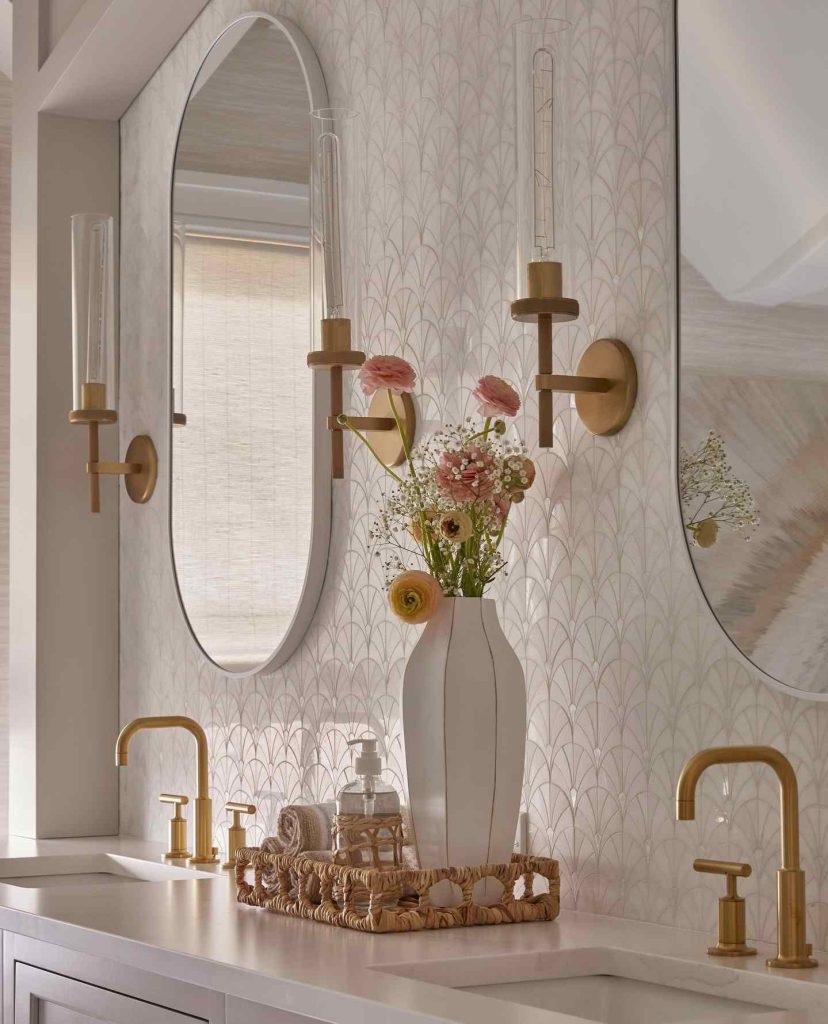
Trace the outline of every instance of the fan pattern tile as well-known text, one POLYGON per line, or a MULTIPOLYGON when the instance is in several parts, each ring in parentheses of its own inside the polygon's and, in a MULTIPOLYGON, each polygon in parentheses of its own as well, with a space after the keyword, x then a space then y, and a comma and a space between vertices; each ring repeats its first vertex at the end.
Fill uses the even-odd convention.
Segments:
MULTIPOLYGON (((700 596, 684 545, 671 477, 672 395, 672 17, 670 0, 321 0, 258 0, 258 8, 295 18, 318 50, 333 103, 357 107, 367 128, 360 182, 361 326, 367 350, 403 353, 420 369, 419 410, 426 427, 467 412, 467 387, 482 372, 498 372, 521 384, 526 406, 518 425, 531 443, 536 434, 533 343, 508 318, 515 280, 512 25, 520 16, 565 15, 572 23, 574 202, 568 218, 569 290, 581 301, 581 320, 558 333, 557 370, 571 372, 588 341, 607 334, 627 340, 638 359, 641 398, 630 425, 617 438, 593 439, 563 398, 557 406, 558 447, 537 455, 540 477, 509 532, 510 572, 496 592, 505 628, 525 665, 530 713, 525 789, 533 851, 560 858, 565 904, 571 907, 690 927, 714 926, 716 880, 693 875, 693 856, 729 856, 752 861, 749 932, 773 939, 778 838, 777 786, 764 768, 708 772, 697 823, 673 822, 673 786, 685 757, 708 744, 762 742, 787 750, 799 773, 812 938, 823 948, 828 937, 828 861, 823 852, 828 784, 824 758, 827 710, 769 689, 736 657, 700 596)), ((178 606, 169 556, 167 487, 146 507, 121 504, 121 716, 190 713, 208 727, 218 843, 224 842, 221 806, 228 799, 247 799, 260 807, 250 838, 261 839, 284 801, 328 799, 347 776, 347 739, 368 727, 383 737, 396 783, 405 778, 399 715, 402 670, 416 635, 391 619, 367 545, 371 514, 383 482, 359 451, 348 459, 348 479, 336 487, 330 568, 318 614, 298 653, 281 671, 251 679, 227 679, 201 657, 178 606)), ((178 122, 188 88, 206 48, 230 18, 247 9, 242 0, 213 0, 125 115, 122 125, 122 440, 145 430, 158 439, 164 465, 169 183, 178 122)), ((164 839, 164 813, 156 798, 162 790, 194 791, 190 737, 158 733, 137 741, 122 780, 122 831, 164 839)))

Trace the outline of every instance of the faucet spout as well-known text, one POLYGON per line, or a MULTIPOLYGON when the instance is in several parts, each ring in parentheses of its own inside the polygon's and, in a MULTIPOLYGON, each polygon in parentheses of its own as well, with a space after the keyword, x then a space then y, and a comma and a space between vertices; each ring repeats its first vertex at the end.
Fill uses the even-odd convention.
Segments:
POLYGON ((194 719, 184 716, 155 716, 135 719, 122 728, 116 742, 115 764, 119 767, 128 766, 128 750, 131 739, 136 733, 145 729, 172 728, 182 728, 190 732, 196 742, 197 774, 197 796, 195 802, 195 855, 190 859, 191 863, 216 863, 219 859, 212 846, 212 809, 209 794, 209 763, 207 738, 203 728, 194 719))
POLYGON ((780 785, 780 805, 782 848, 782 869, 799 869, 799 817, 797 780, 793 767, 782 753, 772 747, 747 745, 741 746, 710 748, 693 755, 685 764, 678 782, 676 794, 676 820, 693 820, 695 816, 695 792, 700 777, 707 768, 719 764, 752 763, 764 763, 773 768, 778 777, 780 785))
POLYGON ((805 876, 800 867, 798 785, 793 767, 782 753, 772 747, 747 745, 741 746, 710 748, 693 755, 686 763, 679 778, 676 791, 676 818, 681 821, 695 819, 695 793, 700 778, 706 769, 716 764, 762 763, 772 767, 780 783, 781 864, 778 874, 778 953, 776 958, 768 961, 768 966, 780 968, 816 967, 816 961, 810 956, 811 946, 805 942, 805 876))

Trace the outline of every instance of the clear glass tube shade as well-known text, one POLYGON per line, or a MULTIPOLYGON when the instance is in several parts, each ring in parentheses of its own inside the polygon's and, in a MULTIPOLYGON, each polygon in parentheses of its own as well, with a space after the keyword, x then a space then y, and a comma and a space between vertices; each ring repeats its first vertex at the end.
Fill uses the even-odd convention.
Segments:
POLYGON ((552 260, 562 262, 563 227, 570 189, 569 150, 570 121, 567 100, 569 22, 553 19, 531 19, 518 22, 515 28, 517 197, 517 252, 520 296, 526 296, 526 269, 529 261, 552 260))
POLYGON ((77 214, 71 217, 73 381, 73 409, 117 409, 117 359, 115 346, 114 249, 114 222, 111 216, 100 214, 77 214))
POLYGON ((175 219, 172 225, 172 246, 171 250, 172 268, 171 348, 172 352, 172 385, 173 413, 180 416, 184 414, 184 367, 183 358, 184 340, 186 240, 186 227, 183 221, 175 219))
POLYGON ((358 116, 354 111, 344 108, 315 109, 311 114, 312 156, 311 219, 314 242, 321 257, 322 292, 325 318, 355 318, 356 295, 353 261, 350 246, 354 226, 352 213, 354 197, 353 182, 349 172, 356 158, 358 116))

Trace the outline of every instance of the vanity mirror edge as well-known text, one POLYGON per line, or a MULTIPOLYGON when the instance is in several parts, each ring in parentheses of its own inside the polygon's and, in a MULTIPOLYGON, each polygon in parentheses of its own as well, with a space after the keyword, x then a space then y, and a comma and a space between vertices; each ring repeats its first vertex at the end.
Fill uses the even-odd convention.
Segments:
POLYGON ((702 601, 726 641, 729 655, 751 674, 752 678, 779 693, 789 697, 818 702, 828 701, 828 693, 803 689, 784 682, 767 672, 742 651, 720 620, 703 585, 691 552, 690 542, 683 524, 683 513, 680 496, 679 452, 680 447, 681 361, 681 199, 680 146, 681 100, 679 82, 680 49, 678 8, 682 0, 672 0, 669 8, 672 22, 668 29, 668 39, 672 49, 672 68, 669 76, 672 86, 671 120, 669 126, 671 140, 669 161, 667 165, 671 180, 668 196, 668 230, 672 230, 672 264, 668 286, 668 309, 672 376, 670 425, 671 431, 670 457, 672 482, 672 503, 677 523, 683 538, 682 548, 687 569, 694 579, 702 601))
MULTIPOLYGON (((167 549, 178 605, 192 639, 205 659, 227 677, 243 678, 274 671, 286 663, 299 647, 311 623, 320 600, 327 570, 331 539, 333 494, 330 473, 330 436, 325 426, 328 395, 322 375, 312 375, 312 508, 309 553, 304 582, 290 622, 284 634, 269 656, 254 667, 236 671, 219 664, 206 650, 192 625, 181 590, 175 558, 173 531, 173 432, 175 428, 174 363, 173 245, 176 160, 184 121, 201 72, 222 37, 235 26, 247 20, 265 20, 280 30, 290 44, 302 72, 309 99, 309 111, 329 106, 327 86, 318 57, 311 43, 300 27, 291 18, 252 9, 234 17, 223 26, 205 52, 194 73, 178 119, 169 180, 167 334, 166 384, 168 429, 165 436, 168 451, 167 470, 164 479, 167 492, 167 549)), ((320 241, 311 228, 309 232, 311 264, 311 331, 308 341, 316 348, 316 328, 323 311, 320 241)), ((310 225, 314 215, 311 209, 310 225)))

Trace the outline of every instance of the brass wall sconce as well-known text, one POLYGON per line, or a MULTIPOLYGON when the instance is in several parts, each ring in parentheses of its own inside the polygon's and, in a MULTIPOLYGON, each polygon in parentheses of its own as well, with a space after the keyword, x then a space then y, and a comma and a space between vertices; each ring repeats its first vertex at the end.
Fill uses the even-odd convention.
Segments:
POLYGON ((117 423, 117 365, 114 328, 114 223, 112 217, 99 214, 79 214, 72 217, 73 380, 73 408, 69 415, 69 423, 87 425, 89 436, 89 455, 86 467, 90 480, 90 506, 93 513, 100 512, 100 475, 124 475, 128 495, 135 502, 146 503, 153 494, 157 478, 157 453, 151 438, 146 435, 135 436, 128 447, 125 462, 99 461, 99 425, 117 423))
POLYGON ((511 303, 511 314, 514 321, 537 324, 538 372, 534 383, 539 394, 539 446, 553 447, 553 393, 575 393, 575 405, 586 428, 595 435, 617 434, 628 421, 636 400, 637 376, 633 355, 624 343, 611 337, 594 341, 585 352, 573 377, 553 373, 552 325, 573 321, 579 317, 579 303, 563 295, 560 225, 569 202, 571 170, 569 156, 568 61, 569 22, 556 19, 526 19, 515 26, 517 189, 517 235, 519 290, 526 296, 511 303))
MULTIPOLYGON (((332 478, 339 479, 344 478, 344 434, 349 428, 341 422, 340 417, 344 412, 343 383, 343 370, 357 370, 365 360, 365 353, 351 349, 351 324, 348 318, 327 318, 322 320, 322 349, 308 354, 308 366, 315 370, 328 370, 330 374, 330 414, 327 419, 327 429, 331 432, 332 452, 332 478)), ((372 397, 366 417, 347 416, 348 424, 355 429, 366 434, 371 446, 385 465, 392 467, 402 464, 405 459, 405 453, 386 391, 377 391, 372 397)), ((409 444, 413 442, 416 425, 416 416, 413 402, 409 393, 395 397, 395 407, 409 444)))
POLYGON ((634 407, 637 393, 637 373, 634 358, 628 347, 618 339, 604 338, 594 341, 583 354, 575 376, 553 373, 552 325, 576 320, 579 314, 578 300, 561 296, 562 266, 557 261, 533 261, 528 264, 529 297, 515 300, 511 305, 511 314, 514 321, 537 324, 538 370, 535 380, 535 387, 539 394, 539 446, 553 448, 554 415, 553 393, 574 393, 576 408, 586 428, 595 435, 607 436, 619 432, 628 421, 634 407))
MULTIPOLYGON (((343 151, 351 147, 357 121, 355 112, 345 109, 325 108, 311 112, 313 144, 312 177, 312 224, 315 246, 322 254, 325 317, 321 321, 321 348, 308 354, 307 363, 312 370, 327 370, 330 374, 330 413, 326 421, 332 442, 332 478, 344 478, 344 432, 349 428, 340 420, 344 413, 343 370, 357 370, 365 360, 365 354, 351 348, 351 319, 347 315, 345 251, 342 196, 343 182, 343 151)), ((348 426, 365 434, 378 457, 389 467, 400 465, 405 460, 405 453, 386 392, 376 392, 372 398, 366 417, 347 417, 348 426)), ((395 406, 409 445, 413 442, 416 424, 414 407, 410 395, 404 394, 395 406)))

